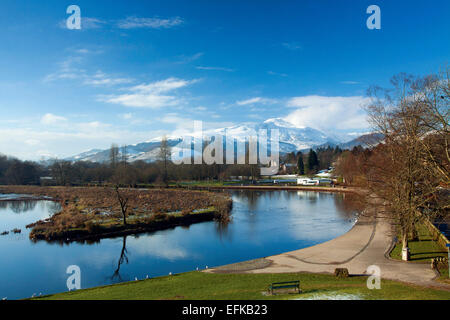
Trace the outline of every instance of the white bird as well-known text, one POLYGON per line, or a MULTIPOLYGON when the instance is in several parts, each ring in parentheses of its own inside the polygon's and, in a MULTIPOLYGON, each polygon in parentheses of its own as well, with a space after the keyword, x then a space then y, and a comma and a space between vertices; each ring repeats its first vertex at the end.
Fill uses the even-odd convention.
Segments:
POLYGON ((206 269, 208 269, 208 266, 206 266, 206 269))
POLYGON ((7 300, 7 297, 5 297, 1 299, 4 301, 7 300))
POLYGON ((149 279, 149 277, 150 276, 146 275, 146 279, 149 279))
POLYGON ((198 271, 199 269, 197 266, 196 270, 198 271))
POLYGON ((138 280, 136 276, 135 279, 136 282, 138 280))
POLYGON ((169 275, 172 275, 172 272, 169 272, 169 275))
POLYGON ((36 293, 33 293, 32 297, 33 299, 36 295, 36 293))

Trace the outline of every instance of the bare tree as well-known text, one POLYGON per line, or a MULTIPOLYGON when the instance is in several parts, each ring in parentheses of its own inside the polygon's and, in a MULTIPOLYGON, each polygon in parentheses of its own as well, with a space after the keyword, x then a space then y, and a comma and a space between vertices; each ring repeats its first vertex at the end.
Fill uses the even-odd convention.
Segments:
POLYGON ((129 198, 122 195, 119 189, 119 186, 117 185, 115 186, 115 190, 117 197, 117 199, 120 205, 123 220, 123 224, 126 225, 127 225, 127 221, 126 220, 127 216, 128 204, 129 198))
MULTIPOLYGON (((367 161, 367 181, 369 190, 383 200, 386 211, 393 219, 397 232, 401 235, 403 250, 407 252, 408 240, 415 232, 415 225, 423 219, 433 219, 436 215, 444 214, 448 208, 448 201, 437 201, 440 187, 449 185, 448 172, 449 157, 442 157, 442 152, 448 155, 447 144, 448 140, 448 96, 442 96, 438 98, 437 92, 442 92, 442 83, 448 84, 448 80, 439 79, 435 76, 419 78, 404 74, 400 74, 392 78, 391 82, 393 86, 389 89, 373 88, 368 92, 373 97, 373 102, 367 109, 370 120, 375 130, 384 136, 384 142, 374 149, 374 153, 367 161), (447 105, 447 110, 445 111, 442 105, 447 105), (440 146, 441 141, 444 147, 440 146)), ((404 259, 409 259, 405 253, 404 259)))
POLYGON ((112 144, 110 148, 110 152, 109 156, 110 164, 112 168, 116 168, 119 161, 119 148, 117 144, 112 144))
POLYGON ((121 148, 121 160, 122 164, 126 164, 128 161, 128 150, 126 145, 123 145, 121 148))

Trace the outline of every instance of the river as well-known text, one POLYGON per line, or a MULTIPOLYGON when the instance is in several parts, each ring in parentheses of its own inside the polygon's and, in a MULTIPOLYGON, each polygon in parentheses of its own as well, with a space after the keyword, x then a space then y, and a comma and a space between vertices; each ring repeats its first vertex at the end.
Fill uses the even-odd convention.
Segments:
POLYGON ((112 238, 89 244, 83 243, 60 244, 41 241, 35 243, 29 240, 29 231, 24 227, 30 223, 48 217, 59 210, 59 205, 50 201, 0 201, 0 232, 21 229, 19 234, 11 233, 0 236, 0 298, 15 299, 29 297, 33 295, 48 294, 67 291, 66 281, 69 276, 66 272, 67 266, 78 265, 81 271, 81 287, 86 288, 126 281, 183 272, 258 258, 307 247, 330 240, 347 232, 355 223, 356 212, 353 195, 347 194, 301 191, 263 191, 236 190, 231 191, 233 202, 232 221, 226 225, 215 222, 205 222, 183 227, 132 236, 112 238))

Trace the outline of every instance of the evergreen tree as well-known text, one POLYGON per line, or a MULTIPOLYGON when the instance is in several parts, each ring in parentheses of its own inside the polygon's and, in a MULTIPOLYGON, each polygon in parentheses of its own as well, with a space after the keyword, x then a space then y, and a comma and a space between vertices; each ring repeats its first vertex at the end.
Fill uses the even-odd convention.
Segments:
POLYGON ((300 152, 298 152, 297 155, 298 158, 297 163, 298 174, 303 175, 305 174, 305 171, 303 159, 303 154, 300 152))
POLYGON ((315 151, 311 149, 310 150, 308 158, 308 169, 309 173, 316 173, 318 169, 319 165, 319 163, 317 155, 315 151))

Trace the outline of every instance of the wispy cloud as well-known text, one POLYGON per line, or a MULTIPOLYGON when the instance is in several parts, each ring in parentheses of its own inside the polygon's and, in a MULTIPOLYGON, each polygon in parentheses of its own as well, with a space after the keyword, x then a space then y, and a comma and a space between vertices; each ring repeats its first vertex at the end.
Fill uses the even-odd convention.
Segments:
POLYGON ((51 125, 67 121, 66 117, 58 116, 50 113, 46 113, 41 119, 41 123, 45 125, 51 125))
MULTIPOLYGON (((90 17, 83 17, 82 15, 81 20, 81 27, 80 31, 85 30, 99 29, 107 25, 108 23, 107 21, 96 18, 90 17)), ((62 29, 67 29, 67 20, 65 19, 60 21, 58 25, 62 29)))
POLYGON ((204 54, 203 52, 199 52, 192 55, 183 55, 176 57, 179 59, 174 63, 177 64, 183 64, 192 62, 197 60, 203 56, 204 54))
POLYGON ((164 80, 146 84, 141 84, 127 89, 129 93, 118 95, 113 95, 100 97, 99 100, 104 102, 118 104, 129 107, 152 108, 158 108, 177 105, 182 102, 182 99, 174 95, 169 95, 168 93, 195 83, 198 80, 186 80, 174 78, 169 78, 164 80))
MULTIPOLYGON (((136 17, 134 16, 119 20, 104 20, 99 18, 89 17, 85 17, 81 16, 81 31, 84 30, 100 29, 107 26, 111 27, 115 27, 121 29, 135 29, 139 28, 156 29, 167 29, 175 27, 180 25, 184 23, 184 20, 180 17, 163 18, 155 17, 136 17)), ((67 19, 59 20, 58 26, 62 29, 67 29, 67 19)))
POLYGON ((174 27, 180 25, 184 23, 183 19, 179 17, 164 18, 155 17, 151 18, 127 17, 126 19, 120 20, 117 24, 118 27, 122 29, 148 28, 155 29, 166 29, 174 27))
POLYGON ((106 74, 101 71, 97 71, 94 75, 90 76, 86 76, 84 82, 82 82, 86 85, 101 86, 110 86, 114 85, 130 83, 134 81, 133 79, 129 78, 115 78, 110 76, 106 74))
POLYGON ((284 42, 280 44, 285 48, 289 50, 297 51, 302 49, 302 46, 297 42, 284 42))
POLYGON ((120 77, 116 77, 105 73, 99 70, 93 74, 89 73, 80 66, 84 60, 86 52, 89 52, 88 49, 79 49, 76 51, 79 55, 67 57, 65 60, 58 64, 58 70, 44 77, 44 82, 53 82, 63 80, 76 80, 81 81, 81 84, 93 86, 111 86, 121 84, 131 83, 135 79, 120 77))
POLYGON ((287 77, 288 75, 284 73, 280 73, 271 71, 266 72, 270 75, 283 77, 287 77))
POLYGON ((360 82, 354 81, 342 81, 339 83, 343 84, 352 85, 360 84, 360 82))
POLYGON ((202 70, 217 71, 234 72, 235 70, 230 68, 220 67, 215 67, 201 66, 197 66, 196 69, 202 70))
POLYGON ((276 100, 274 99, 265 98, 261 97, 256 97, 248 99, 237 101, 236 104, 241 106, 245 105, 262 104, 271 104, 276 103, 276 100))

